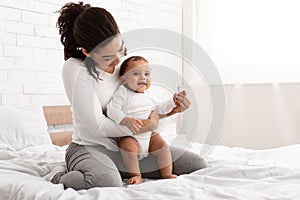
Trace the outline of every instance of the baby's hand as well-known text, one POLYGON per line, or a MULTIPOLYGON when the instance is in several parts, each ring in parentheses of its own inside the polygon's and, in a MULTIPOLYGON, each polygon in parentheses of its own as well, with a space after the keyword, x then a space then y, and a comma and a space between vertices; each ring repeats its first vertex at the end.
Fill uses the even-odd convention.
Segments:
POLYGON ((136 118, 125 117, 120 123, 120 125, 126 126, 133 134, 137 134, 141 128, 143 124, 141 120, 135 119, 136 118))

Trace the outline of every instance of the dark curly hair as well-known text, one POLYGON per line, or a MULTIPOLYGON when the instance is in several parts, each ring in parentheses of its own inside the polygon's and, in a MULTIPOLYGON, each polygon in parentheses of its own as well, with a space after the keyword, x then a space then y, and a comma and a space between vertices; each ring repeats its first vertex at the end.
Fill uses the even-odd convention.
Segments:
POLYGON ((84 48, 87 52, 95 51, 96 46, 98 48, 100 43, 104 45, 110 42, 114 37, 120 33, 119 29, 116 22, 113 17, 108 11, 103 8, 97 7, 93 7, 89 4, 83 4, 83 2, 75 3, 66 3, 59 11, 60 15, 57 22, 57 26, 59 30, 60 38, 61 42, 64 46, 64 59, 66 60, 71 57, 80 59, 84 60, 85 65, 90 75, 98 81, 99 79, 99 73, 96 69, 96 65, 93 59, 85 56, 82 52, 81 48, 84 48), (105 44, 102 43, 105 41, 105 44))

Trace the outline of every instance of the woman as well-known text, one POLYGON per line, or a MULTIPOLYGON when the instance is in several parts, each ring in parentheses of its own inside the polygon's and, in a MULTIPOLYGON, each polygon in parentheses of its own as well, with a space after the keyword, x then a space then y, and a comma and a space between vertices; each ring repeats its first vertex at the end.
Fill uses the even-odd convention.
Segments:
MULTIPOLYGON (((126 50, 120 36, 120 32, 116 23, 112 15, 103 8, 95 7, 80 2, 78 3, 69 3, 62 7, 57 23, 61 37, 61 41, 64 46, 64 57, 66 61, 63 67, 62 75, 66 93, 72 107, 74 123, 74 133, 72 138, 72 142, 66 150, 66 157, 67 173, 60 169, 55 169, 50 178, 53 183, 62 183, 66 188, 70 187, 77 190, 82 189, 88 189, 94 187, 99 187, 122 186, 122 178, 129 177, 125 170, 116 142, 118 137, 130 136, 134 131, 123 132, 112 120, 106 117, 106 105, 119 85, 118 69, 115 67, 119 64, 121 56, 126 55, 126 50)), ((206 167, 205 162, 198 156, 190 152, 185 152, 181 149, 169 147, 173 158, 178 158, 173 163, 175 175, 185 174, 206 167)), ((141 170, 143 177, 150 178, 160 178, 160 173, 154 156, 150 155, 140 161, 141 170)), ((159 117, 155 110, 150 116, 147 124, 140 129, 138 133, 155 130, 157 128, 159 117)), ((185 111, 188 108, 190 103, 185 95, 180 95, 177 110, 185 111)))

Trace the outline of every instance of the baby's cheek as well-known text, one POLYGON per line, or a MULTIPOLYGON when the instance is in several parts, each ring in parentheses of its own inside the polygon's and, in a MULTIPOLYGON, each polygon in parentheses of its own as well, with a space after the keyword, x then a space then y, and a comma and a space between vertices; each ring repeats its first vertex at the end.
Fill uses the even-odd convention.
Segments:
POLYGON ((147 89, 149 88, 151 84, 149 82, 146 86, 146 90, 147 89))

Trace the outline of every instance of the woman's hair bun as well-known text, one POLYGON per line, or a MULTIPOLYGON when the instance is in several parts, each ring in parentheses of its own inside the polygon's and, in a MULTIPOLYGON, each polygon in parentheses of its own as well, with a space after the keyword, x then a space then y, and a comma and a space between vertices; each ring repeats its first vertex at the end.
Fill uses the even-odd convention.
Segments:
POLYGON ((64 58, 65 56, 65 60, 72 56, 78 57, 80 58, 84 58, 84 56, 78 47, 80 47, 80 46, 75 39, 73 33, 74 23, 79 15, 86 9, 91 7, 90 4, 83 4, 83 2, 75 3, 71 2, 66 4, 58 11, 60 15, 56 24, 59 30, 59 34, 61 35, 61 42, 64 46, 66 48, 64 58))
POLYGON ((96 63, 91 57, 87 57, 83 54, 82 49, 89 53, 93 51, 95 52, 101 47, 111 42, 113 38, 119 36, 120 32, 117 24, 113 16, 106 9, 98 7, 93 7, 88 4, 83 5, 83 1, 78 3, 68 3, 63 6, 59 11, 60 15, 57 22, 57 27, 59 28, 59 32, 61 36, 61 42, 64 47, 64 59, 66 60, 70 58, 78 58, 84 61, 85 65, 88 70, 88 72, 96 81, 100 80, 99 73, 96 69, 96 63))

